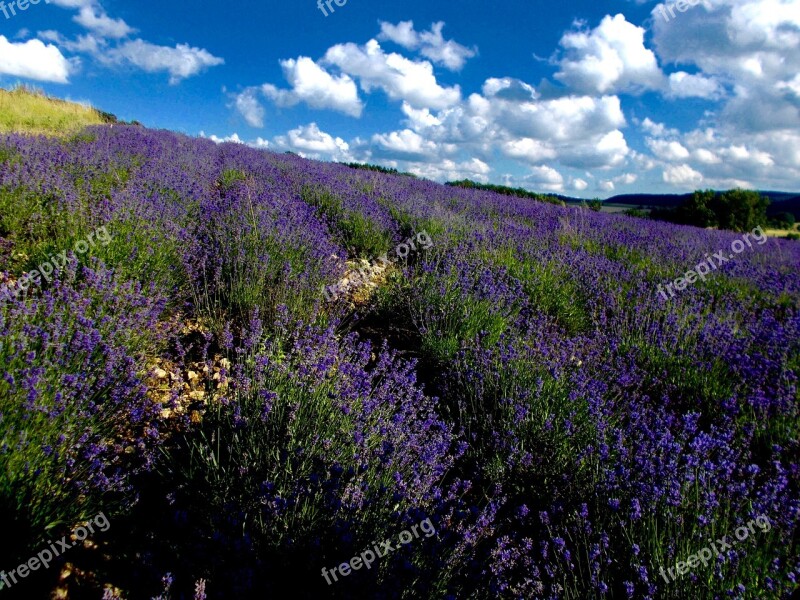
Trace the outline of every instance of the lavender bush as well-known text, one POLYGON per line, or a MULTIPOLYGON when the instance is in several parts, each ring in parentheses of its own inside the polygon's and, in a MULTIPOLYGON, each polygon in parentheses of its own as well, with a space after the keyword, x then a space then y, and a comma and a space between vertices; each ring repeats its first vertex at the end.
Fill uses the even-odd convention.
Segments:
POLYGON ((4 507, 17 528, 34 540, 59 523, 74 523, 110 501, 121 507, 104 564, 93 569, 133 597, 242 598, 271 596, 353 598, 788 598, 798 590, 800 302, 800 245, 775 239, 733 259, 673 299, 656 290, 736 239, 735 234, 646 221, 335 165, 134 127, 96 127, 62 141, 10 135, 0 139, 0 272, 13 279, 102 224, 115 236, 33 292, 1 308, 0 389, 4 507), (393 265, 376 291, 354 309, 322 301, 319 290, 342 279, 349 259, 374 257, 422 229, 434 242, 432 250, 393 265), (329 587, 319 572, 428 517, 438 532, 329 587), (761 514, 769 517, 773 529, 670 582, 658 573, 761 514), (200 394, 186 398, 200 371, 208 374, 200 394), (169 371, 152 378, 155 360, 169 371))
POLYGON ((145 357, 162 349, 168 330, 159 324, 166 301, 153 292, 119 280, 103 266, 79 271, 73 266, 62 273, 49 290, 34 298, 14 300, 0 307, 0 427, 2 474, 0 493, 9 522, 9 530, 19 534, 19 538, 10 537, 4 557, 31 550, 52 529, 74 524, 114 505, 124 507, 136 499, 132 478, 138 471, 152 467, 158 439, 158 406, 148 399, 143 379, 146 369, 145 357))

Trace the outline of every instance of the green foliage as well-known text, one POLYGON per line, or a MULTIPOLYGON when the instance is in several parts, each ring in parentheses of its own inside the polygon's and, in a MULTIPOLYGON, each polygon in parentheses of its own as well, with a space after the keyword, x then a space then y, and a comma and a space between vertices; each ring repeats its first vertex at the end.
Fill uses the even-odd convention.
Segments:
POLYGON ((519 281, 534 307, 538 310, 554 318, 558 324, 572 336, 586 330, 591 325, 587 307, 588 300, 567 273, 549 264, 531 260, 520 260, 514 249, 506 248, 493 253, 492 262, 499 268, 505 268, 510 276, 519 281))
POLYGON ((17 152, 13 149, 8 147, 0 146, 0 163, 7 163, 11 164, 19 161, 19 157, 17 152))
POLYGON ((66 139, 66 143, 69 145, 91 144, 98 138, 94 133, 84 130, 69 136, 66 139))
MULTIPOLYGON (((113 114, 100 110, 96 110, 102 122, 110 124, 114 124, 119 122, 117 117, 113 114)), ((135 123, 135 121, 131 123, 135 123)))
POLYGON ((200 426, 187 430, 177 441, 182 451, 173 453, 172 476, 196 499, 195 512, 211 524, 232 505, 240 508, 246 516, 240 530, 258 543, 261 551, 284 552, 289 547, 317 542, 335 527, 339 519, 347 519, 352 535, 375 536, 387 532, 399 512, 413 508, 408 499, 398 503, 391 496, 396 473, 412 481, 420 465, 399 455, 387 460, 386 454, 375 451, 365 458, 364 448, 379 448, 383 442, 381 423, 391 423, 402 410, 399 403, 384 402, 374 408, 365 406, 389 387, 399 400, 402 392, 388 382, 387 370, 405 369, 397 363, 385 365, 357 382, 350 379, 363 368, 363 350, 352 337, 340 342, 333 336, 320 333, 317 347, 297 346, 281 324, 270 337, 260 337, 258 330, 246 334, 258 340, 254 347, 231 354, 236 380, 245 383, 225 392, 225 401, 210 403, 200 426), (336 511, 329 510, 332 486, 347 487, 347 480, 356 480, 358 492, 341 503, 336 511), (266 502, 287 503, 287 510, 273 513, 263 509, 266 502), (362 493, 371 499, 356 510, 362 493))
POLYGON ((223 193, 228 191, 235 185, 240 182, 244 182, 247 180, 247 176, 244 171, 237 169, 226 169, 221 175, 218 183, 219 187, 223 193))
POLYGON ((735 189, 716 196, 710 205, 717 219, 717 227, 742 232, 751 231, 757 227, 766 225, 768 220, 766 214, 766 210, 770 202, 767 198, 754 191, 739 189, 735 189))
MULTIPOLYGON (((159 289, 174 293, 186 289, 186 275, 181 266, 179 241, 168 233, 171 225, 159 214, 145 214, 139 209, 129 206, 104 225, 105 229, 98 234, 97 228, 102 225, 91 214, 91 208, 97 200, 108 195, 127 181, 129 171, 119 168, 97 176, 85 182, 84 210, 80 211, 66 211, 58 197, 25 190, 0 189, 0 235, 11 240, 14 245, 14 254, 4 267, 18 274, 30 271, 64 251, 74 252, 79 265, 89 266, 96 257, 127 278, 148 285, 154 282, 159 289), (77 242, 87 242, 87 250, 82 253, 75 252, 77 242), (105 239, 106 232, 111 240, 105 239)), ((176 303, 180 301, 181 295, 175 294, 176 303)))
POLYGON ((633 208, 623 211, 626 216, 638 218, 648 218, 649 214, 646 210, 636 208, 633 208))
POLYGON ((796 222, 796 219, 793 213, 789 212, 783 212, 776 215, 771 219, 770 224, 772 226, 783 229, 793 229, 796 222))
POLYGON ((592 200, 591 200, 586 203, 588 207, 592 210, 596 212, 600 212, 602 209, 603 205, 603 201, 599 199, 594 199, 592 200))
POLYGON ((733 189, 725 192, 716 192, 712 190, 697 191, 680 206, 674 209, 659 209, 651 212, 651 218, 701 227, 713 227, 742 232, 751 231, 759 226, 766 226, 769 221, 766 212, 770 200, 753 190, 733 189))
MULTIPOLYGON (((496 343, 509 328, 521 309, 517 306, 500 306, 490 299, 480 298, 471 293, 463 291, 459 284, 459 273, 453 271, 445 273, 437 272, 418 273, 412 284, 414 290, 405 290, 405 296, 408 301, 405 305, 412 321, 421 333, 421 352, 439 365, 452 360, 466 340, 473 340, 478 334, 483 333, 483 341, 488 345, 496 343)), ((402 287, 397 291, 403 293, 402 284, 394 283, 402 287)), ((480 274, 476 268, 476 282, 480 274)))
POLYGON ((73 268, 64 277, 70 282, 70 292, 55 296, 52 302, 41 302, 25 312, 0 302, 0 372, 7 374, 0 381, 0 507, 8 520, 7 527, 30 539, 13 541, 18 549, 27 543, 30 551, 44 539, 45 533, 58 526, 70 526, 123 499, 123 494, 107 495, 79 493, 70 477, 84 476, 87 469, 71 469, 71 463, 87 461, 83 452, 87 443, 125 443, 121 436, 132 439, 127 421, 128 401, 142 403, 144 388, 136 373, 138 357, 161 351, 160 333, 140 325, 147 320, 148 302, 129 294, 133 287, 115 278, 111 289, 100 289, 80 281, 73 268), (37 374, 23 383, 23 374, 33 372, 37 374), (132 358, 121 360, 121 352, 132 358))
POLYGON ((348 213, 339 223, 339 230, 347 247, 352 248, 357 256, 363 258, 370 258, 381 255, 389 250, 391 245, 391 238, 389 233, 383 230, 373 221, 368 217, 355 211, 348 213))
POLYGON ((318 208, 324 216, 330 220, 334 221, 342 216, 345 211, 342 204, 342 200, 331 192, 319 186, 305 185, 302 190, 302 197, 305 202, 318 208))
MULTIPOLYGON (((423 329, 421 348, 423 355, 431 357, 436 364, 442 364, 453 359, 465 340, 473 338, 481 332, 487 332, 486 343, 494 343, 508 331, 512 315, 497 310, 490 300, 478 300, 472 296, 462 297, 449 289, 443 296, 432 294, 427 296, 431 308, 441 310, 447 305, 450 310, 446 317, 439 323, 440 327, 436 329, 423 329), (452 310, 457 306, 459 310, 452 310)), ((424 309, 417 307, 421 323, 426 323, 424 309)))
POLYGON ((348 417, 334 406, 336 383, 332 373, 322 386, 312 388, 292 376, 295 360, 285 361, 277 349, 273 348, 266 355, 284 365, 283 374, 256 372, 255 356, 248 357, 244 372, 257 384, 250 390, 237 389, 232 400, 241 411, 234 415, 228 403, 213 402, 204 416, 203 426, 185 437, 186 451, 175 455, 192 457, 188 464, 178 466, 178 474, 205 499, 201 511, 223 511, 232 500, 238 506, 250 508, 252 517, 245 525, 246 532, 279 547, 286 536, 302 539, 313 531, 325 530, 327 516, 322 509, 323 493, 320 489, 313 495, 305 497, 303 509, 286 515, 285 522, 263 521, 257 502, 262 493, 261 484, 266 481, 275 486, 276 497, 289 497, 299 482, 306 482, 315 471, 315 461, 325 453, 324 440, 331 440, 334 448, 353 443, 349 435, 348 417), (263 421, 265 397, 259 390, 275 395, 268 422, 263 421), (297 414, 292 414, 292 406, 298 406, 297 414), (285 456, 296 458, 286 463, 285 456))
POLYGON ((416 179, 416 175, 411 173, 398 171, 397 169, 383 167, 378 165, 359 163, 340 163, 350 168, 378 172, 386 174, 399 175, 405 176, 416 179))
POLYGON ((712 190, 698 191, 689 199, 684 204, 679 210, 682 219, 686 224, 690 224, 702 227, 713 227, 718 225, 718 219, 713 208, 717 194, 712 190))
POLYGON ((14 245, 14 254, 10 263, 3 266, 13 272, 20 272, 31 265, 35 266, 37 259, 44 256, 45 260, 50 256, 46 254, 68 234, 63 226, 68 216, 62 209, 58 198, 51 194, 41 194, 28 190, 2 188, 0 192, 0 235, 11 240, 14 245))
POLYGON ((329 222, 340 241, 355 257, 370 258, 381 255, 390 249, 392 240, 390 232, 383 229, 368 217, 357 211, 345 208, 340 198, 322 186, 305 185, 302 189, 301 196, 305 202, 318 208, 322 214, 329 222))
POLYGON ((401 237, 406 238, 411 237, 420 232, 425 231, 434 239, 440 239, 448 229, 448 224, 442 220, 437 218, 428 218, 416 216, 409 212, 398 207, 397 204, 385 198, 378 198, 377 202, 388 210, 394 221, 399 225, 401 237))
MULTIPOLYGON (((264 319, 273 320, 278 304, 285 304, 294 315, 309 316, 319 292, 313 287, 292 285, 303 272, 313 279, 316 271, 308 248, 288 244, 280 234, 261 220, 263 216, 250 209, 237 214, 218 215, 208 223, 209 247, 214 248, 219 267, 216 271, 204 274, 211 280, 192 281, 192 292, 200 313, 214 324, 215 331, 219 331, 227 318, 245 319, 257 309, 264 319), (270 257, 265 263, 263 257, 270 257)), ((266 223, 272 220, 267 216, 266 223)))
POLYGON ((89 188, 93 201, 103 198, 110 198, 113 191, 123 188, 128 182, 130 175, 130 170, 125 167, 116 167, 96 176, 89 181, 89 188))
MULTIPOLYGON (((411 281, 404 279, 390 280, 387 304, 392 306, 391 310, 405 313, 421 334, 420 344, 423 354, 438 364, 451 361, 467 339, 474 340, 480 333, 486 348, 496 344, 503 335, 509 332, 521 309, 517 304, 503 305, 464 290, 457 272, 417 272, 411 276, 411 281)), ((504 269, 509 285, 521 285, 533 308, 553 318, 557 324, 572 336, 584 331, 591 323, 586 299, 579 288, 567 274, 551 265, 533 261, 520 260, 512 248, 501 248, 493 252, 480 255, 477 260, 495 270, 504 269)), ((481 267, 477 267, 473 276, 477 285, 481 267)))
POLYGON ((489 191, 504 195, 522 198, 527 198, 542 202, 563 206, 565 205, 565 201, 557 196, 541 194, 529 191, 523 188, 513 188, 505 186, 490 184, 483 184, 467 179, 445 183, 448 186, 489 191))
MULTIPOLYGON (((507 348, 500 344, 487 351, 471 349, 452 364, 453 393, 449 396, 458 403, 450 408, 449 420, 459 429, 463 428, 468 439, 476 440, 469 450, 472 460, 485 467, 490 484, 503 483, 507 493, 517 493, 527 502, 550 502, 565 469, 573 468, 575 451, 595 439, 586 401, 571 398, 572 389, 568 377, 553 378, 545 366, 547 358, 533 355, 529 348, 507 348), (527 452, 537 452, 548 460, 523 466, 519 459, 527 452), (513 444, 497 443, 493 431, 504 431, 513 444), (500 352, 515 356, 514 360, 502 360, 500 352), (572 424, 569 432, 565 425, 566 421, 572 424), (475 373, 492 374, 475 377, 475 373), (508 452, 519 454, 512 458, 508 452)), ((583 472, 579 478, 586 485, 591 475, 583 472)))
MULTIPOLYGON (((713 360, 711 368, 705 365, 701 368, 695 365, 695 358, 691 355, 675 355, 634 336, 630 336, 630 348, 623 346, 622 350, 634 354, 639 364, 649 375, 647 382, 658 382, 658 385, 648 383, 646 387, 652 397, 669 396, 684 404, 684 411, 697 410, 705 414, 712 415, 718 406, 734 393, 736 382, 726 363, 720 359, 713 360)), ((686 346, 691 347, 694 342, 687 335, 686 346)))
POLYGON ((169 294, 172 307, 177 309, 187 298, 188 288, 188 275, 182 266, 181 251, 182 244, 171 232, 172 223, 167 222, 163 214, 147 214, 133 210, 129 207, 123 212, 119 212, 105 227, 111 239, 107 244, 95 244, 87 254, 79 256, 81 262, 88 263, 91 257, 97 257, 127 280, 139 282, 144 286, 155 285, 157 289, 169 294))

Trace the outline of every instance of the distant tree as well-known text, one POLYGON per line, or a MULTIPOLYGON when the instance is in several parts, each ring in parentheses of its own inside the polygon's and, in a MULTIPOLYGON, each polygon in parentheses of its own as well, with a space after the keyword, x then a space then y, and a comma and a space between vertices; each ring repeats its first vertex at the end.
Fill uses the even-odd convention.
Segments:
POLYGON ((769 221, 766 211, 770 201, 755 191, 736 189, 723 192, 718 192, 711 190, 697 191, 675 209, 656 209, 651 212, 650 218, 701 227, 714 227, 738 231, 749 231, 759 226, 767 225, 769 221))
POLYGON ((643 218, 648 218, 649 216, 648 212, 642 209, 638 208, 630 208, 632 209, 625 210, 623 214, 630 217, 643 218))
POLYGON ((469 179, 460 180, 456 181, 448 182, 444 185, 454 187, 459 187, 467 189, 473 189, 481 185, 469 179))
POLYGON ((768 221, 766 211, 770 200, 760 195, 757 191, 734 189, 715 196, 711 203, 711 208, 716 215, 718 227, 740 232, 749 231, 756 227, 766 225, 768 221))
POLYGON ((566 205, 563 199, 553 195, 547 195, 534 192, 521 188, 513 188, 506 186, 491 184, 483 184, 467 179, 445 183, 445 185, 453 187, 459 187, 467 189, 475 189, 494 192, 503 195, 521 198, 527 198, 542 202, 564 206, 566 205))
POLYGON ((588 207, 592 210, 596 212, 597 212, 601 211, 603 204, 602 200, 598 199, 594 199, 587 202, 588 207))
POLYGON ((415 179, 417 178, 414 174, 406 172, 401 172, 394 168, 388 168, 377 165, 362 163, 339 163, 354 169, 366 170, 388 174, 407 176, 415 179))
POLYGON ((796 219, 793 213, 787 212, 783 212, 776 215, 772 218, 771 224, 778 228, 787 229, 792 229, 796 223, 796 219))
POLYGON ((104 123, 115 124, 119 122, 118 118, 114 114, 103 111, 97 110, 98 114, 99 114, 101 119, 104 123))
POLYGON ((678 216, 678 208, 655 207, 650 210, 649 217, 650 219, 675 223, 682 223, 678 216))
POLYGON ((702 227, 714 227, 718 226, 718 220, 717 216, 712 208, 717 193, 711 189, 704 191, 697 191, 678 208, 677 216, 680 223, 702 227))

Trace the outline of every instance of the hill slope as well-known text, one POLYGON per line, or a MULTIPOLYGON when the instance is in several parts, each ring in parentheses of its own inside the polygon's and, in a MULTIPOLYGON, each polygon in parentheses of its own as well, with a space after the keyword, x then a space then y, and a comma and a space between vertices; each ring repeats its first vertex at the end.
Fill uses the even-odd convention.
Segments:
POLYGON ((11 91, 0 89, 0 133, 12 132, 51 135, 67 135, 79 131, 87 126, 116 122, 116 117, 87 106, 50 97, 27 88, 19 87, 11 91))

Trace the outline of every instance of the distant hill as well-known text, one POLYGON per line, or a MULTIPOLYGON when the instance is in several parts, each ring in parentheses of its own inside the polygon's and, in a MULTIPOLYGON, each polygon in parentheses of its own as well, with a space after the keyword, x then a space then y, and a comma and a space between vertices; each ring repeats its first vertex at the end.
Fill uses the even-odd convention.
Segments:
MULTIPOLYGON (((623 194, 611 197, 602 202, 604 206, 611 206, 650 209, 676 208, 692 197, 692 193, 685 194, 623 194)), ((528 198, 536 200, 554 203, 563 202, 570 205, 578 205, 589 202, 585 199, 575 198, 557 194, 542 194, 519 188, 512 188, 500 185, 482 184, 468 180, 449 182, 446 185, 491 191, 505 195, 528 198)), ((769 198, 771 203, 767 210, 767 214, 771 217, 784 212, 791 212, 800 222, 800 194, 796 193, 768 191, 759 191, 760 194, 769 198)))
POLYGON ((800 221, 800 194, 775 193, 767 192, 763 194, 771 197, 772 203, 767 209, 767 214, 773 216, 776 214, 784 212, 790 212, 800 221), (775 194, 774 198, 769 195, 771 194, 775 194))
POLYGON ((654 208, 664 208, 677 207, 692 196, 691 192, 690 194, 624 194, 611 197, 604 201, 605 204, 609 204, 628 205, 633 207, 654 208))
MULTIPOLYGON (((692 194, 624 194, 609 198, 603 203, 609 205, 624 205, 639 208, 673 208, 679 206, 686 200, 692 197, 692 194)), ((761 195, 769 198, 772 202, 766 211, 770 217, 783 212, 790 212, 800 219, 800 194, 796 193, 765 191, 759 191, 761 195)))
MULTIPOLYGON (((645 216, 650 210, 654 219, 680 222, 668 215, 674 214, 672 210, 681 206, 693 197, 693 193, 679 194, 623 194, 611 197, 604 201, 592 201, 555 194, 541 194, 522 188, 513 188, 506 186, 490 184, 482 184, 471 180, 449 181, 448 186, 483 190, 511 196, 556 204, 577 205, 588 204, 596 208, 602 207, 605 212, 621 212, 630 209, 642 209, 645 216)), ((790 212, 800 222, 800 194, 787 192, 757 191, 760 195, 769 198, 770 204, 766 210, 767 217, 771 219, 790 212)))
POLYGON ((0 133, 14 132, 62 136, 75 133, 87 126, 118 122, 115 116, 84 105, 49 97, 43 93, 28 87, 18 87, 11 90, 0 89, 0 133))

